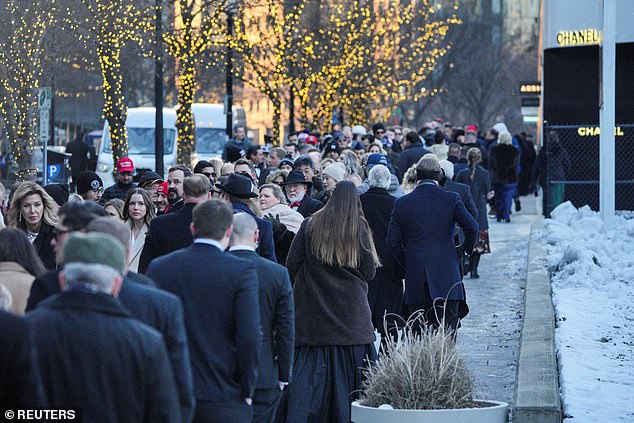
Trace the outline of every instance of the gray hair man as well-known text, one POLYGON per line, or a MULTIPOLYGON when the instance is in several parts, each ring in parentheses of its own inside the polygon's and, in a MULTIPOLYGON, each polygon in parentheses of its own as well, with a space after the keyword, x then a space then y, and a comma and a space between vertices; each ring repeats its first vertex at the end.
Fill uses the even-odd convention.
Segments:
POLYGON ((258 279, 258 289, 261 325, 263 333, 256 388, 253 400, 254 422, 269 422, 273 420, 282 390, 289 382, 294 354, 294 307, 292 290, 289 275, 286 268, 261 257, 254 251, 258 241, 258 226, 253 217, 246 213, 236 213, 233 217, 233 231, 231 237, 230 252, 237 257, 248 261, 254 264, 258 279))
POLYGON ((368 183, 370 188, 379 188, 387 190, 389 189, 391 182, 392 175, 387 167, 383 165, 376 165, 369 171, 368 178, 368 183))
POLYGON ((181 416, 174 381, 163 338, 158 332, 135 319, 116 298, 122 285, 122 275, 125 271, 125 253, 120 243, 110 235, 93 233, 71 233, 63 246, 64 270, 58 274, 62 293, 44 302, 26 317, 33 325, 38 352, 38 363, 50 408, 65 408, 69 403, 81 407, 84 419, 89 421, 180 421, 181 416), (72 357, 72 360, 60 360, 59 357, 72 357))
MULTIPOLYGON (((389 164, 387 156, 379 153, 375 153, 368 156, 365 166, 365 169, 368 175, 371 170, 380 164, 389 170, 389 164)), ((388 193, 394 198, 398 198, 404 195, 396 175, 390 172, 390 183, 387 189, 388 193)), ((370 187, 369 180, 366 178, 357 188, 360 195, 368 191, 370 187)))

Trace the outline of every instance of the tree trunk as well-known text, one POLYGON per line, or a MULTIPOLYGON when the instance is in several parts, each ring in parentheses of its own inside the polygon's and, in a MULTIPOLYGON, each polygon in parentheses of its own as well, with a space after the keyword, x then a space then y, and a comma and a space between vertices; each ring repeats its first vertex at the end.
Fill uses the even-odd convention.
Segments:
POLYGON ((176 125, 178 130, 178 163, 191 167, 192 154, 195 149, 195 124, 191 108, 193 101, 195 86, 196 71, 193 63, 189 60, 180 62, 180 66, 178 100, 177 121, 176 125))
POLYGON ((273 119, 272 138, 275 145, 283 145, 279 142, 281 141, 280 136, 281 111, 281 103, 278 92, 270 98, 273 104, 273 119))
POLYGON ((111 139, 110 142, 114 167, 121 157, 128 156, 128 144, 126 124, 127 108, 123 91, 123 80, 121 71, 120 54, 120 46, 116 44, 112 45, 101 45, 98 49, 98 55, 101 68, 104 85, 103 91, 104 97, 104 102, 103 117, 108 121, 111 139))

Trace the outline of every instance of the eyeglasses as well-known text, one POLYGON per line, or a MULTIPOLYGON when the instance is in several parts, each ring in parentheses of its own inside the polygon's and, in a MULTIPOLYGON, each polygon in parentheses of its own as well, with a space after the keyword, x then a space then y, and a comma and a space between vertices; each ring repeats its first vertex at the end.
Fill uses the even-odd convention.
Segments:
POLYGON ((207 178, 211 177, 215 178, 216 177, 216 173, 215 172, 213 173, 207 172, 203 172, 201 173, 207 177, 207 178))
POLYGON ((395 135, 399 136, 402 135, 402 132, 395 132, 395 135))
POLYGON ((378 134, 382 134, 386 132, 384 130, 380 130, 380 129, 375 132, 378 134))
POLYGON ((103 186, 102 188, 94 189, 91 190, 96 194, 103 194, 104 190, 103 186))

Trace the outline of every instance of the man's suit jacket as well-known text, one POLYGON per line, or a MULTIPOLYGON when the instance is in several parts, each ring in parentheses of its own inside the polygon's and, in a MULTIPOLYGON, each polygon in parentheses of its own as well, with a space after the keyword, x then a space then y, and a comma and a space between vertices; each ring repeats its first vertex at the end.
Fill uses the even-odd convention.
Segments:
MULTIPOLYGON (((131 314, 135 318, 159 331, 163 335, 174 376, 181 408, 181 414, 183 421, 189 421, 193 416, 194 403, 192 373, 184 322, 182 305, 178 297, 155 287, 153 282, 143 275, 128 272, 125 276, 119 295, 119 300, 131 314)), ((35 309, 41 301, 60 292, 58 281, 59 269, 44 274, 36 278, 32 286, 27 306, 27 311, 35 309)))
POLYGON ((405 268, 406 279, 405 304, 415 304, 428 303, 437 298, 460 300, 465 299, 454 241, 454 229, 457 222, 465 231, 464 251, 470 255, 477 238, 478 224, 466 209, 458 194, 447 191, 431 182, 423 182, 412 192, 396 200, 388 229, 387 245, 397 261, 405 268), (429 286, 425 290, 425 281, 429 286))
POLYGON ((244 404, 244 399, 253 395, 256 383, 258 353, 261 342, 260 315, 258 297, 258 281, 253 264, 221 251, 216 246, 200 243, 195 243, 188 247, 158 258, 151 263, 147 274, 159 287, 175 294, 182 299, 193 374, 195 399, 206 401, 244 404))
POLYGON ((104 293, 90 293, 79 288, 74 288, 47 299, 35 310, 28 314, 27 318, 33 326, 38 353, 38 362, 44 388, 51 408, 60 409, 80 407, 85 421, 114 422, 166 421, 178 422, 181 418, 177 394, 163 338, 158 331, 133 318, 117 298, 104 293))
POLYGON ((232 205, 235 213, 239 213, 241 212, 249 214, 255 219, 258 226, 259 234, 259 243, 256 252, 261 256, 274 262, 278 262, 275 253, 275 247, 273 237, 273 230, 271 222, 257 217, 247 206, 241 203, 235 202, 232 205))
POLYGON ((270 389, 277 386, 278 381, 286 382, 290 381, 294 352, 294 306, 293 295, 289 275, 286 268, 262 258, 254 251, 246 250, 231 250, 232 254, 254 264, 258 279, 258 287, 262 333, 263 337, 259 360, 257 388, 262 389, 270 389))
POLYGON ((151 261, 156 258, 185 247, 189 246, 193 241, 193 237, 190 231, 190 225, 192 221, 192 211, 196 204, 192 203, 186 203, 182 209, 159 216, 151 221, 149 230, 146 235, 144 247, 140 258, 138 272, 145 273, 151 261))
POLYGON ((36 360, 36 352, 31 325, 24 318, 0 311, 0 410, 44 408, 47 404, 36 360))

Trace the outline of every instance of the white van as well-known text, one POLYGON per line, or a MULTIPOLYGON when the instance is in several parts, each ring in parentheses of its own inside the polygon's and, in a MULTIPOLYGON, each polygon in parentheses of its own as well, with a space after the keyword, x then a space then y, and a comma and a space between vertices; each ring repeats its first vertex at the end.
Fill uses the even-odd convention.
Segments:
MULTIPOLYGON (((207 160, 213 157, 221 157, 227 140, 226 131, 226 117, 223 104, 194 103, 192 106, 196 129, 196 148, 198 160, 207 160)), ((240 106, 233 106, 232 110, 233 116, 234 126, 240 125, 246 127, 246 117, 244 109, 240 106)))
MULTIPOLYGON (((137 173, 141 173, 145 170, 155 170, 155 107, 150 107, 128 108, 126 123, 128 138, 128 157, 133 161, 137 173)), ((163 108, 164 169, 166 178, 168 169, 177 164, 177 140, 176 113, 174 109, 163 108)), ((113 172, 114 167, 110 145, 111 138, 107 120, 104 125, 103 136, 98 155, 97 168, 96 172, 103 181, 105 188, 115 183, 113 172)))

